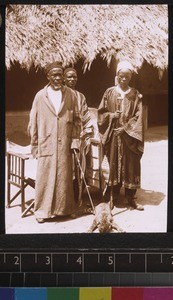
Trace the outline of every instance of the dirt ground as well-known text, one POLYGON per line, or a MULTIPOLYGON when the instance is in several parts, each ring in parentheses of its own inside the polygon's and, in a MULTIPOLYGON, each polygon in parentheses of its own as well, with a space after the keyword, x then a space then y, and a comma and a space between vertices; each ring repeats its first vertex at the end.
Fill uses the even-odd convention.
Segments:
MULTIPOLYGON (((141 189, 137 191, 138 202, 144 206, 144 211, 139 211, 132 209, 130 209, 124 198, 124 190, 122 189, 119 200, 116 206, 113 210, 113 217, 116 223, 126 232, 166 232, 167 216, 167 190, 168 156, 168 146, 167 129, 166 125, 161 127, 152 127, 146 130, 145 139, 145 145, 144 154, 141 161, 141 172, 142 176, 141 189)), ((5 212, 6 228, 6 233, 10 234, 29 233, 86 233, 91 225, 94 217, 92 214, 81 215, 79 211, 77 218, 61 217, 57 217, 56 219, 52 219, 42 224, 37 223, 33 213, 29 213, 26 217, 21 218, 21 209, 19 205, 20 201, 20 195, 5 212)), ((90 189, 94 204, 98 204, 100 197, 97 189, 90 189)), ((27 201, 34 198, 34 190, 30 187, 26 187, 26 197, 27 201)), ((88 197, 86 191, 83 192, 83 206, 81 209, 89 203, 88 197)), ((27 166, 28 172, 35 168, 34 161, 30 160, 27 166)), ((12 188, 12 193, 15 193, 15 188, 12 188)))

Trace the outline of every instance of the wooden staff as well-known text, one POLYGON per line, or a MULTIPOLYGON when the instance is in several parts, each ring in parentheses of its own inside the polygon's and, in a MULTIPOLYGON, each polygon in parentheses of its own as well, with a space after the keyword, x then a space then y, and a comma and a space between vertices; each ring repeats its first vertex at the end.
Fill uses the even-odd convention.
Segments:
POLYGON ((88 196, 93 210, 93 213, 95 213, 95 208, 92 200, 91 195, 90 193, 86 182, 84 173, 82 169, 81 164, 76 151, 77 150, 73 149, 77 163, 79 167, 83 180, 85 185, 88 196))
MULTIPOLYGON (((114 206, 113 201, 113 191, 114 181, 115 163, 115 156, 118 151, 118 137, 115 132, 114 129, 115 129, 119 128, 120 124, 119 123, 119 119, 115 120, 115 126, 113 130, 112 137, 111 147, 110 152, 110 173, 109 180, 111 183, 110 200, 110 207, 112 210, 114 206)), ((115 111, 117 111, 121 113, 121 107, 122 99, 123 98, 119 97, 117 99, 118 104, 116 108, 115 106, 115 111)), ((118 158, 118 153, 117 155, 117 160, 118 158)))

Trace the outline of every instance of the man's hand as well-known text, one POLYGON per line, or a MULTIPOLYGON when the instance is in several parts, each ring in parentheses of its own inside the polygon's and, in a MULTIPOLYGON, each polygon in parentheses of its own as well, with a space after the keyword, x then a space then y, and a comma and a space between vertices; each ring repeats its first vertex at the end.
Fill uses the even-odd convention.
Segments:
POLYGON ((118 127, 120 128, 114 129, 114 134, 117 136, 121 135, 124 131, 124 128, 122 127, 118 127))
POLYGON ((38 159, 38 146, 31 146, 31 153, 33 157, 33 158, 38 159))
POLYGON ((75 152, 79 154, 80 150, 79 148, 71 148, 71 152, 74 153, 75 152))
POLYGON ((80 150, 80 143, 79 139, 72 139, 71 148, 71 150, 75 149, 78 153, 80 150))
POLYGON ((115 118, 119 119, 121 114, 121 111, 118 110, 114 113, 115 117, 115 118))

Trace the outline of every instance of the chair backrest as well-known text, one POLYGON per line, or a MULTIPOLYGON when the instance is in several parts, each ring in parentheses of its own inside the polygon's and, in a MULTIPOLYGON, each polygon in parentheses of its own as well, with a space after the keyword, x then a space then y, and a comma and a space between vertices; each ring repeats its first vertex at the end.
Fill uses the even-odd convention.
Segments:
POLYGON ((10 207, 12 202, 20 195, 21 195, 21 207, 22 217, 30 210, 33 205, 34 201, 32 201, 32 205, 30 204, 27 208, 27 204, 25 201, 25 188, 28 186, 32 186, 30 187, 35 188, 35 180, 31 178, 26 177, 25 175, 26 163, 26 159, 28 162, 31 157, 32 157, 30 153, 27 153, 28 151, 27 147, 24 148, 24 154, 22 153, 17 153, 19 152, 23 152, 23 147, 19 145, 15 144, 9 141, 6 145, 7 170, 7 207, 10 207), (11 189, 11 184, 19 189, 16 193, 16 191, 11 189))
POLYGON ((18 187, 20 187, 23 181, 24 181, 25 173, 25 160, 28 159, 27 157, 20 154, 20 155, 11 152, 7 152, 7 171, 8 181, 12 184, 18 187))

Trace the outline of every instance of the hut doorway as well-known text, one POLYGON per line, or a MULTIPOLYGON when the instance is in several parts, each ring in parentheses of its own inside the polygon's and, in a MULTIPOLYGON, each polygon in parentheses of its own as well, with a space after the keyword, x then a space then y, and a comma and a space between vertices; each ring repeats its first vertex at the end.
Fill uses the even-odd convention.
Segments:
POLYGON ((77 89, 84 94, 87 100, 87 103, 89 107, 93 107, 97 108, 102 98, 103 94, 107 88, 113 86, 114 84, 115 70, 116 72, 115 63, 111 61, 110 67, 108 67, 106 61, 105 61, 101 58, 98 56, 93 62, 89 71, 88 69, 84 74, 82 70, 83 62, 81 59, 75 66, 75 67, 78 73, 78 78, 77 89))

